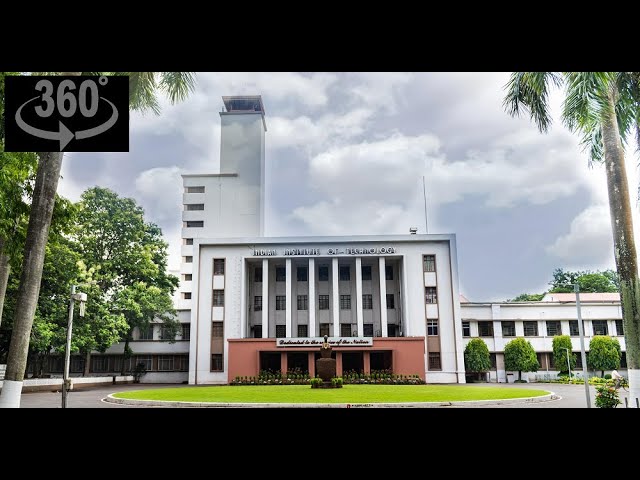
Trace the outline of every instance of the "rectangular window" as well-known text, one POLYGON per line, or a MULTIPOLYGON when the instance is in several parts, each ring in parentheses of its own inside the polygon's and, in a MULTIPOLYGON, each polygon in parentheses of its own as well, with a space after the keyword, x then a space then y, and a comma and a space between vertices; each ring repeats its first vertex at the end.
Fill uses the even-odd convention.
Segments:
POLYGON ((214 259, 214 269, 213 274, 216 275, 224 275, 225 273, 225 260, 223 259, 214 259))
POLYGON ((524 336, 538 336, 538 325, 537 321, 525 321, 523 322, 524 326, 524 336))
POLYGON ((386 301, 387 309, 395 309, 394 298, 394 294, 386 294, 386 301))
POLYGON ((142 365, 146 371, 153 371, 152 358, 151 356, 136 356, 135 359, 134 367, 138 366, 139 364, 143 364, 142 365))
POLYGON ((286 310, 286 296, 284 295, 283 295, 276 296, 276 310, 286 310))
POLYGON ((276 267, 276 282, 282 282, 286 281, 286 268, 284 267, 276 267))
POLYGON ((190 324, 182 324, 181 329, 181 337, 183 341, 186 340, 190 340, 190 324))
POLYGON ((626 368, 628 367, 627 363, 626 352, 621 352, 620 367, 621 368, 626 368))
POLYGON ((394 324, 388 324, 387 327, 387 333, 388 337, 397 337, 397 326, 394 324))
POLYGON ((204 221, 188 221, 184 222, 186 228, 200 228, 204 227, 204 221))
POLYGON ((259 283, 261 283, 263 280, 263 272, 262 267, 256 267, 254 270, 254 282, 259 283))
POLYGON ((605 320, 592 320, 593 335, 608 335, 608 327, 607 323, 609 323, 605 320))
POLYGON ((204 209, 204 204, 185 204, 185 210, 188 211, 203 211, 204 209))
POLYGON ((91 356, 92 366, 92 371, 98 373, 103 373, 108 371, 108 356, 91 356))
POLYGON ((224 327, 223 322, 212 322, 212 337, 215 338, 223 338, 224 334, 224 327))
POLYGON ((166 341, 171 341, 175 340, 175 334, 171 329, 164 326, 163 327, 162 325, 160 335, 161 333, 161 340, 166 341))
POLYGON ((570 320, 569 322, 570 332, 570 336, 579 336, 579 328, 578 321, 576 320, 570 320))
POLYGON ((282 338, 286 337, 286 325, 276 325, 276 337, 278 338, 282 338))
POLYGON ((224 366, 223 365, 223 355, 221 354, 212 354, 211 357, 211 371, 223 371, 224 366))
POLYGON ((623 321, 621 320, 615 320, 616 330, 616 331, 617 336, 623 336, 624 334, 624 328, 623 321))
POLYGON ((308 310, 308 296, 306 295, 298 295, 297 298, 297 310, 308 310))
POLYGON ((262 338, 262 325, 254 325, 253 328, 253 337, 256 338, 262 338))
POLYGON ((561 325, 561 321, 546 321, 547 335, 548 336, 553 336, 562 335, 561 325))
POLYGON ((297 281, 300 282, 304 282, 308 281, 308 271, 307 267, 297 267, 297 281))
POLYGON ((340 324, 341 336, 344 337, 351 337, 351 324, 340 324))
POLYGON ((329 295, 319 295, 319 299, 318 306, 319 310, 329 310, 329 295))
POLYGON ((318 271, 318 280, 321 281, 328 281, 329 275, 329 270, 328 266, 319 266, 318 271))
POLYGON ((184 262, 185 263, 192 263, 193 261, 193 256, 185 256, 184 258, 183 256, 184 262))
POLYGON ((308 325, 298 325, 298 337, 308 337, 308 325))
POLYGON ((188 186, 190 187, 185 187, 185 193, 205 193, 205 187, 203 186, 188 186))
POLYGON ((183 281, 192 281, 192 274, 183 274, 183 281))
POLYGON ((363 281, 370 281, 372 278, 372 267, 367 265, 363 265, 361 270, 362 278, 363 281))
POLYGON ((262 311, 262 296, 254 296, 254 311, 262 311))
POLYGON ((153 340, 153 325, 150 325, 146 328, 140 328, 139 326, 139 340, 153 340))
POLYGON ((185 241, 185 245, 190 246, 188 245, 193 245, 193 238, 186 238, 185 241))
POLYGON ((350 295, 340 295, 340 309, 343 310, 350 310, 351 308, 351 299, 350 295))
POLYGON ((441 370, 441 362, 440 353, 438 352, 430 352, 429 355, 429 370, 441 370))
POLYGON ((393 280, 393 267, 389 265, 388 265, 386 266, 385 267, 385 279, 388 280, 393 280))
POLYGON ((192 297, 192 293, 190 292, 182 292, 182 298, 185 300, 191 299, 192 297))
MULTIPOLYGON (((582 360, 582 356, 580 351, 576 352, 571 352, 575 354, 576 360, 576 369, 581 369, 583 366, 582 360)), ((587 358, 587 363, 588 361, 588 356, 587 358)))
POLYGON ((320 324, 319 325, 319 334, 322 338, 325 335, 329 336, 330 332, 329 333, 330 328, 330 324, 326 323, 322 323, 320 324))
POLYGON ((491 337, 494 335, 493 330, 493 322, 489 321, 480 321, 482 322, 478 322, 478 324, 479 336, 484 337, 491 337))
POLYGON ((505 337, 515 337, 516 335, 515 322, 513 321, 503 321, 501 322, 502 330, 502 336, 505 337))
POLYGON ((469 337, 471 336, 470 331, 470 322, 468 321, 463 321, 462 323, 462 327, 463 337, 469 337))
POLYGON ((425 287, 425 300, 427 304, 436 304, 437 302, 437 292, 436 287, 425 287))
POLYGON ((494 371, 497 367, 496 353, 490 353, 490 361, 491 369, 494 369, 494 371))
POLYGON ((373 333, 374 333, 373 329, 373 325, 372 323, 368 323, 363 325, 363 336, 368 337, 373 337, 373 333))
POLYGON ((224 307, 224 290, 213 290, 213 306, 216 307, 224 307))
POLYGON ((173 371, 174 369, 174 357, 171 355, 161 355, 159 356, 158 357, 158 371, 173 371))
POLYGON ((363 305, 363 310, 371 310, 373 307, 372 294, 364 294, 362 295, 363 305))
POLYGON ((423 258, 423 268, 424 272, 435 272, 435 256, 433 255, 424 255, 423 258))
POLYGON ((428 319, 427 322, 427 335, 432 336, 437 336, 438 334, 438 319, 428 319))
POLYGON ((342 281, 350 281, 350 266, 340 266, 339 269, 339 280, 342 281))

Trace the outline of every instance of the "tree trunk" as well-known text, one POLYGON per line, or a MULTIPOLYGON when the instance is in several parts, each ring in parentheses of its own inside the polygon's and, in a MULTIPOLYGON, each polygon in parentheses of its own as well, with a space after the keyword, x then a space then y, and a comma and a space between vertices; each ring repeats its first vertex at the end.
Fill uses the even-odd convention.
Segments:
POLYGON ((4 252, 5 245, 5 241, 0 237, 0 326, 2 322, 2 315, 5 296, 10 272, 9 255, 4 252))
POLYGON ((628 368, 630 405, 635 408, 636 398, 640 398, 640 285, 638 275, 637 255, 633 230, 632 215, 623 149, 620 138, 616 115, 613 107, 615 91, 611 90, 610 95, 610 109, 603 115, 601 123, 607 179, 607 183, 614 247, 615 262, 620 282, 621 305, 625 337, 628 368))
POLYGON ((520 382, 521 380, 521 371, 518 371, 519 374, 518 379, 520 382))
POLYGON ((91 356, 91 352, 90 350, 86 352, 86 353, 84 365, 83 376, 84 377, 88 376, 90 373, 90 364, 91 356))
POLYGON ((126 337, 123 353, 122 363, 121 370, 121 374, 123 377, 126 373, 126 363, 127 361, 131 356, 129 349, 129 343, 131 339, 131 330, 130 328, 129 332, 126 337))
POLYGON ((3 388, 0 394, 0 407, 20 408, 20 398, 26 365, 31 330, 39 294, 45 252, 62 162, 63 153, 57 152, 39 153, 39 162, 34 189, 21 273, 20 284, 18 291, 14 321, 3 388))

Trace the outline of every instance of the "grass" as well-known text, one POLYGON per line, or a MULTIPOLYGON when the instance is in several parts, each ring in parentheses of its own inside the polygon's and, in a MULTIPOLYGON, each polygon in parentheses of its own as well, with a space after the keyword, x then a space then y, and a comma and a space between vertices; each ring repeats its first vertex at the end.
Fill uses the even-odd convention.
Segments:
POLYGON ((413 402, 438 402, 509 399, 547 395, 549 391, 532 389, 449 385, 346 385, 341 389, 313 389, 304 385, 290 385, 288 386, 227 386, 187 387, 141 390, 116 393, 113 397, 130 399, 199 402, 238 403, 390 403, 413 402))

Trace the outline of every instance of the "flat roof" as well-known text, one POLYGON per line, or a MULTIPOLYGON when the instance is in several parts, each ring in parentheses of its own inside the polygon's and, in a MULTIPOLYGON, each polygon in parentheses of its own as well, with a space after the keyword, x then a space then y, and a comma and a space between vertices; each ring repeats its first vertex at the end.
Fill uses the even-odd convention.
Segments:
POLYGON ((302 244, 325 243, 354 242, 409 242, 414 243, 430 241, 455 241, 455 234, 396 234, 394 235, 363 235, 341 236, 308 236, 286 237, 251 237, 217 238, 194 238, 194 243, 196 242, 200 245, 220 245, 247 244, 258 245, 281 244, 302 244))

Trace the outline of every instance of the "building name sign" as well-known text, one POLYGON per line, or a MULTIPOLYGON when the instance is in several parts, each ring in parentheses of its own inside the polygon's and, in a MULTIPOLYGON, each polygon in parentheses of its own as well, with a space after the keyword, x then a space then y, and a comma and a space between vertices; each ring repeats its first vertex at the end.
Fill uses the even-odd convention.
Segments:
MULTIPOLYGON (((377 247, 359 248, 349 247, 347 248, 327 248, 324 252, 319 248, 288 248, 282 249, 282 256, 308 256, 331 255, 364 255, 387 254, 396 254, 396 247, 377 247)), ((276 256, 280 255, 278 249, 254 249, 253 254, 255 256, 276 256)))
MULTIPOLYGON (((321 347, 325 339, 322 337, 299 337, 297 338, 276 338, 276 347, 321 347)), ((328 340, 329 345, 333 347, 369 347, 373 346, 373 337, 329 337, 328 340)))

